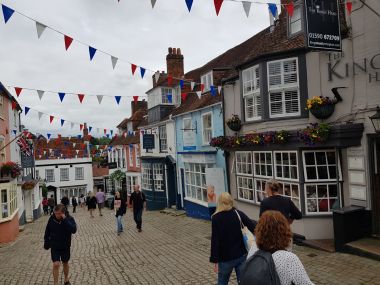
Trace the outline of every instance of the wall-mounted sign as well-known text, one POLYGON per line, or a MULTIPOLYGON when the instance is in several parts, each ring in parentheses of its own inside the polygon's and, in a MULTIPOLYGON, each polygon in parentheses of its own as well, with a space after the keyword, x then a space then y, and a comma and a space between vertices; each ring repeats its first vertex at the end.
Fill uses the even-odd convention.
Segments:
POLYGON ((117 167, 117 163, 115 162, 109 162, 108 164, 108 168, 111 169, 116 169, 117 167))
POLYGON ((338 0, 305 0, 306 19, 307 35, 307 42, 309 48, 340 51, 342 50, 342 43, 341 39, 339 15, 338 0))
POLYGON ((191 118, 185 118, 183 121, 183 127, 184 125, 183 132, 183 150, 185 151, 196 150, 196 143, 195 139, 196 137, 196 133, 194 129, 193 130, 192 122, 191 118))
POLYGON ((152 134, 144 134, 143 137, 143 149, 154 149, 155 147, 155 136, 152 134))

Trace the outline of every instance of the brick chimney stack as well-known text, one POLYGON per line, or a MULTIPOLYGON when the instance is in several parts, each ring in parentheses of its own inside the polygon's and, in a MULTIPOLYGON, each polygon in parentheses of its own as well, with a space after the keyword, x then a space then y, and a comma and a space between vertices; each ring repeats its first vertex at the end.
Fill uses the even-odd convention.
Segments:
POLYGON ((88 136, 89 132, 87 126, 87 125, 88 124, 84 123, 83 133, 83 137, 86 142, 88 140, 88 136))
POLYGON ((169 47, 168 50, 168 55, 166 56, 167 66, 167 74, 178 78, 182 77, 184 74, 184 58, 181 52, 180 48, 173 48, 169 47))
POLYGON ((142 101, 136 101, 138 102, 131 101, 131 115, 132 117, 134 113, 139 110, 147 110, 147 100, 146 102, 144 98, 142 101))

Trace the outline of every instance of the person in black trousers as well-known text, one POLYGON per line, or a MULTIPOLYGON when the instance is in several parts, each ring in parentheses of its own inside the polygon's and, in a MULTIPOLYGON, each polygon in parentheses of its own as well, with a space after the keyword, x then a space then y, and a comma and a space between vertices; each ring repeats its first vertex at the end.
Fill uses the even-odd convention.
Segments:
POLYGON ((71 201, 73 208, 73 213, 77 212, 76 211, 76 207, 78 206, 78 203, 76 197, 73 196, 71 200, 71 201))
POLYGON ((243 239, 241 228, 240 217, 243 224, 253 233, 256 225, 242 211, 236 210, 233 206, 233 201, 231 195, 226 192, 222 192, 218 198, 216 211, 212 217, 212 229, 210 262, 214 263, 214 272, 218 274, 218 285, 227 285, 233 269, 235 269, 236 275, 239 283, 241 270, 246 258, 247 252, 243 239))
POLYGON ((144 193, 140 191, 140 186, 138 185, 134 185, 134 192, 130 195, 129 205, 133 207, 134 220, 136 224, 136 228, 138 229, 138 233, 142 231, 141 226, 142 228, 142 213, 145 208, 146 211, 146 198, 144 193))

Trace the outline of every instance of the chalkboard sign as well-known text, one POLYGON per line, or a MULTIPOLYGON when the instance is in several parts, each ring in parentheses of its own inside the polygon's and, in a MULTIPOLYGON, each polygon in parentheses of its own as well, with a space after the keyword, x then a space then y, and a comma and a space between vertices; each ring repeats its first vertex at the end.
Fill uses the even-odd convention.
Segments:
POLYGON ((155 139, 154 134, 144 134, 143 137, 143 149, 154 149, 155 147, 155 139))

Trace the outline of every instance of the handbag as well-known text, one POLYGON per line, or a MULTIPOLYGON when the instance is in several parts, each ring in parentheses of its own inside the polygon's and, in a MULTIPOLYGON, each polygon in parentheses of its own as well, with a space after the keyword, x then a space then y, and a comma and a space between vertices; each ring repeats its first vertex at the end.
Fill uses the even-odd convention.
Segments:
POLYGON ((235 212, 239 218, 241 230, 243 238, 243 241, 246 248, 247 252, 249 252, 255 240, 253 233, 244 225, 238 212, 235 209, 235 212))

